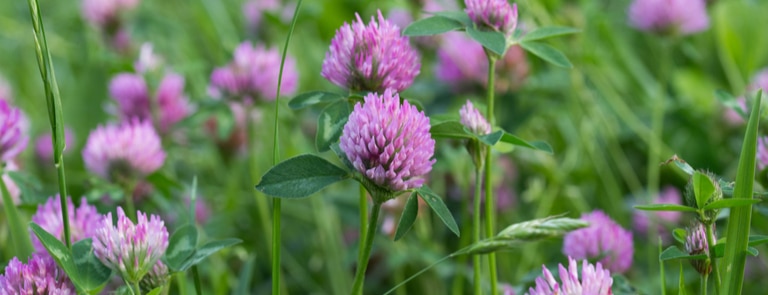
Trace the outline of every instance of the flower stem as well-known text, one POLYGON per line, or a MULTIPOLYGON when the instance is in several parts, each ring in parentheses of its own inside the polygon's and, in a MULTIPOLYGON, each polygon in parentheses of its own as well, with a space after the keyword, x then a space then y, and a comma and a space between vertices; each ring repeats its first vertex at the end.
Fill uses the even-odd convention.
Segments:
MULTIPOLYGON (((481 196, 483 163, 481 162, 476 166, 475 177, 474 206, 474 233, 473 242, 476 243, 480 242, 481 238, 481 196)), ((474 294, 482 294, 481 273, 481 255, 473 255, 474 285, 474 294)))
POLYGON ((192 266, 192 273, 194 282, 195 290, 197 295, 202 295, 202 287, 200 279, 197 265, 193 265, 195 266, 192 266))
POLYGON ((715 225, 714 223, 705 226, 707 237, 707 242, 709 246, 710 251, 709 252, 710 257, 710 261, 713 273, 713 278, 715 285, 716 294, 719 294, 720 290, 720 283, 721 285, 719 270, 717 266, 716 259, 714 251, 717 241, 714 235, 714 231, 713 229, 715 225))
POLYGON ((365 236, 363 252, 359 257, 352 294, 357 295, 363 294, 363 287, 365 275, 375 234, 377 229, 377 224, 381 206, 379 202, 374 202, 371 214, 367 232, 365 236))
POLYGON ((707 295, 708 275, 709 274, 705 274, 701 276, 700 289, 700 294, 707 295))
POLYGON ((133 293, 137 295, 141 295, 142 294, 141 291, 138 280, 137 282, 133 282, 132 286, 133 290, 136 290, 133 293))
POLYGON ((124 190, 124 196, 127 214, 128 217, 135 222, 137 221, 136 217, 136 213, 134 195, 134 191, 136 187, 135 181, 129 181, 131 180, 125 182, 123 186, 124 190))
MULTIPOLYGON (((273 198, 272 258, 272 295, 280 294, 281 280, 280 282, 281 272, 281 247, 281 198, 273 198)), ((279 154, 278 150, 279 146, 279 107, 280 103, 279 100, 285 61, 289 44, 297 21, 300 9, 302 4, 302 0, 298 0, 293 16, 292 21, 286 39, 282 54, 277 87, 274 112, 273 154, 273 167, 279 160, 279 154)))
MULTIPOLYGON (((368 205, 367 192, 364 186, 360 183, 359 192, 359 204, 360 218, 360 222, 359 241, 365 241, 366 239, 366 235, 368 228, 368 205)), ((362 257, 364 250, 364 244, 361 242, 358 246, 358 261, 360 261, 364 258, 362 257)))
MULTIPOLYGON (((495 201, 493 193, 493 185, 491 180, 492 168, 492 155, 491 146, 486 145, 485 176, 485 215, 486 221, 485 226, 486 232, 486 236, 490 237, 494 236, 495 226, 495 218, 494 209, 495 201)), ((487 52, 488 61, 489 67, 488 66, 487 105, 487 118, 491 126, 495 126, 494 113, 494 97, 495 85, 494 85, 496 57, 492 53, 487 52)), ((495 253, 488 254, 490 272, 489 272, 491 287, 491 294, 498 294, 497 280, 496 257, 495 253)))

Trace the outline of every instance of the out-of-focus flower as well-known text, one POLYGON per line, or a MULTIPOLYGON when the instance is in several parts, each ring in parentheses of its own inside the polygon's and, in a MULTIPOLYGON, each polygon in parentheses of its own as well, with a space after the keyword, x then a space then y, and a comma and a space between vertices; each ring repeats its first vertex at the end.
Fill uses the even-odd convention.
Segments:
POLYGON ((603 257, 599 260, 608 270, 618 273, 622 273, 629 269, 632 263, 634 250, 632 233, 622 227, 600 210, 597 210, 590 213, 582 215, 581 219, 590 223, 589 227, 576 230, 569 233, 564 237, 563 253, 576 259, 593 259, 603 257))
POLYGON ((76 289, 64 272, 56 264, 52 257, 44 255, 33 255, 26 264, 22 263, 17 257, 12 258, 6 267, 3 274, 0 274, 0 294, 40 294, 73 295, 77 294, 76 289))
MULTIPOLYGON (((70 228, 70 242, 74 243, 84 239, 94 237, 96 231, 103 216, 99 214, 95 206, 87 204, 86 199, 82 197, 80 206, 76 209, 70 197, 67 197, 67 204, 70 228)), ((39 205, 36 213, 30 219, 59 240, 63 240, 63 229, 60 196, 52 196, 44 203, 39 205)), ((38 253, 47 251, 35 235, 31 234, 33 244, 35 249, 38 253)))
POLYGON ((491 133, 491 127, 487 120, 484 117, 473 105, 470 100, 467 100, 465 105, 463 105, 459 112, 460 116, 460 120, 462 124, 475 134, 484 135, 491 133))
POLYGON ((507 0, 465 0, 466 9, 465 10, 471 20, 479 27, 485 27, 503 33, 508 37, 513 33, 517 25, 518 13, 516 4, 510 5, 507 0))
MULTIPOLYGON (((768 68, 764 68, 756 73, 752 78, 751 81, 746 90, 747 94, 755 94, 759 89, 763 89, 762 95, 764 104, 765 102, 765 98, 768 97, 768 68)), ((727 107, 724 114, 724 119, 729 125, 736 126, 746 123, 744 117, 735 110, 727 107)), ((750 112, 745 96, 741 96, 737 98, 738 106, 742 112, 748 116, 750 112)))
POLYGON ((526 294, 531 295, 551 295, 555 294, 560 295, 609 295, 613 293, 611 289, 613 282, 609 269, 604 269, 600 262, 595 265, 590 264, 585 258, 582 262, 581 279, 579 277, 578 264, 575 259, 569 257, 569 266, 567 270, 562 264, 559 264, 559 277, 561 282, 559 283, 548 269, 542 265, 543 275, 535 280, 535 287, 531 287, 526 294))
POLYGON ((160 68, 163 63, 163 59, 158 55, 154 53, 152 43, 143 43, 140 49, 139 56, 134 65, 134 70, 138 73, 143 74, 147 72, 151 72, 160 68))
POLYGON ((704 0, 636 0, 629 6, 629 20, 631 25, 641 30, 662 33, 678 33, 684 35, 696 33, 704 30, 709 27, 709 20, 706 9, 706 4, 704 0))
MULTIPOLYGON (((277 92, 277 85, 281 60, 281 53, 275 48, 268 49, 261 45, 254 47, 248 42, 243 42, 235 49, 233 60, 229 65, 217 68, 212 72, 209 91, 213 96, 234 99, 249 103, 254 100, 271 101, 275 100, 277 92)), ((281 89, 281 95, 291 95, 297 90, 298 76, 295 60, 291 56, 286 56, 281 89)))
POLYGON ((400 8, 394 8, 389 11, 387 19, 396 26, 400 28, 405 28, 413 22, 413 17, 411 13, 408 9, 400 8))
POLYGON ((280 7, 280 0, 253 0, 247 2, 243 4, 243 13, 249 27, 255 28, 260 26, 262 22, 263 14, 268 11, 273 12, 277 11, 280 7))
POLYGON ((94 25, 101 28, 108 29, 119 24, 119 14, 133 9, 139 4, 139 0, 83 0, 82 5, 82 12, 85 19, 94 25))
POLYGON ((164 254, 168 246, 168 233, 163 221, 157 215, 151 215, 148 219, 145 213, 137 210, 137 223, 135 224, 126 216, 122 208, 117 207, 117 226, 113 225, 112 212, 108 213, 100 222, 93 244, 94 253, 101 262, 121 275, 123 279, 130 283, 139 282, 156 264, 164 254))
MULTIPOLYGON (((52 162, 54 154, 53 140, 50 132, 40 136, 36 140, 35 147, 35 151, 36 155, 41 162, 52 162)), ((66 154, 73 149, 73 145, 74 137, 72 130, 69 128, 65 128, 65 148, 63 152, 66 154)))
MULTIPOLYGON (((709 255, 709 247, 705 225, 700 222, 695 222, 692 226, 687 229, 686 239, 684 244, 686 251, 689 255, 698 255, 702 254, 709 255)), ((713 270, 707 260, 690 260, 695 269, 701 274, 708 274, 713 270)))
POLYGON ((407 37, 401 36, 399 27, 384 18, 380 10, 378 12, 378 23, 373 16, 367 27, 363 22, 360 16, 356 14, 357 21, 350 24, 346 23, 336 32, 322 65, 321 75, 332 83, 351 90, 382 91, 386 89, 401 91, 409 87, 419 73, 420 63, 418 53, 410 44, 407 37))
POLYGON ((25 118, 20 110, 12 106, 5 99, 0 99, 0 162, 8 162, 22 152, 26 147, 28 143, 28 135, 25 126, 26 122, 25 118))
MULTIPOLYGON (((4 170, 5 172, 2 176, 2 180, 5 184, 11 198, 14 204, 19 204, 20 202, 21 189, 19 187, 7 173, 9 171, 17 171, 19 166, 13 161, 7 161, 4 170)), ((4 204, 3 203, 2 198, 0 198, 0 205, 4 204)))
POLYGON ((426 174, 430 172, 435 161, 433 158, 435 142, 429 133, 430 125, 428 117, 405 99, 401 105, 398 93, 388 89, 381 95, 370 93, 364 99, 364 105, 358 102, 344 127, 340 140, 340 147, 357 170, 366 178, 381 188, 394 192, 421 187, 425 180, 426 174))
MULTIPOLYGON (((457 32, 443 33, 443 42, 437 52, 438 60, 435 67, 436 78, 451 85, 455 88, 486 87, 488 75, 488 64, 486 55, 482 45, 467 37, 463 33, 457 32)), ((518 46, 511 46, 496 65, 496 74, 498 78, 495 87, 497 91, 511 91, 519 88, 529 73, 529 67, 522 49, 518 46)))
POLYGON ((137 119, 153 121, 153 109, 156 110, 158 128, 163 132, 167 132, 176 123, 180 121, 188 115, 192 110, 187 97, 183 94, 184 86, 184 77, 173 73, 166 74, 158 87, 154 101, 150 94, 146 83, 142 75, 129 73, 121 73, 114 77, 110 83, 110 94, 115 99, 118 104, 121 117, 125 120, 137 119))
MULTIPOLYGON (((637 210, 633 211, 633 226, 636 231, 643 234, 647 232, 650 222, 650 218, 655 218, 658 222, 662 222, 659 225, 659 231, 666 231, 667 225, 673 225, 677 224, 682 216, 681 212, 669 211, 658 211, 652 212, 637 210)), ((664 188, 654 200, 653 204, 682 204, 682 198, 679 190, 673 186, 669 186, 664 188)))
POLYGON ((757 165, 759 169, 760 170, 764 170, 768 164, 768 136, 763 136, 758 138, 757 149, 757 165))
POLYGON ((114 125, 100 126, 90 134, 86 145, 83 151, 83 159, 88 170, 104 178, 121 181, 120 177, 142 176, 150 174, 158 169, 163 165, 166 155, 161 146, 161 140, 150 123, 146 121, 132 120, 121 125, 114 125))
POLYGON ((499 285, 503 295, 516 295, 516 293, 514 287, 508 284, 504 283, 503 283, 499 285))
POLYGON ((142 292, 148 293, 152 290, 161 287, 165 286, 169 279, 169 271, 166 265, 162 263, 159 259, 152 268, 141 280, 139 284, 142 292))

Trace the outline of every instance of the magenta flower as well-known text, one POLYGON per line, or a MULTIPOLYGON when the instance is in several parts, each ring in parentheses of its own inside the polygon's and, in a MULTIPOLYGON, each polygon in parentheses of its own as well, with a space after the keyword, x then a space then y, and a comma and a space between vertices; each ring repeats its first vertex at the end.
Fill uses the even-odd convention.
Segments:
POLYGON ((102 263, 120 274, 122 278, 131 283, 138 282, 150 271, 164 254, 168 246, 168 232, 162 220, 157 215, 151 215, 148 219, 145 213, 137 211, 137 221, 136 225, 126 216, 122 208, 117 207, 117 226, 113 226, 113 221, 111 211, 100 222, 93 244, 94 253, 102 263))
MULTIPOLYGON (((276 99, 278 79, 281 59, 281 54, 276 48, 268 49, 261 45, 254 47, 248 42, 243 42, 235 49, 233 60, 229 65, 215 69, 211 75, 210 93, 217 97, 236 98, 245 102, 251 102, 255 100, 272 101, 276 99)), ((281 90, 281 94, 288 95, 295 93, 298 81, 298 74, 295 60, 288 55, 285 62, 281 90)))
POLYGON ((608 295, 612 294, 611 286, 612 288, 613 281, 609 270, 603 268, 600 262, 595 265, 590 264, 585 258, 582 262, 581 277, 579 280, 578 262, 569 256, 569 266, 567 270, 561 263, 558 270, 561 283, 559 283, 548 269, 542 265, 543 275, 535 280, 535 287, 529 288, 527 295, 551 295, 555 294, 560 295, 608 295))
MULTIPOLYGON (((52 161, 54 156, 53 138, 50 132, 40 136, 36 139, 35 144, 35 152, 38 159, 42 162, 48 162, 52 161)), ((64 154, 72 150, 73 140, 74 136, 70 128, 65 128, 65 145, 64 154)))
MULTIPOLYGON (((686 252, 690 255, 698 255, 702 254, 709 255, 709 246, 705 225, 699 222, 696 222, 687 229, 686 239, 684 244, 686 252)), ((690 260, 695 269, 702 274, 709 274, 712 270, 711 265, 705 260, 690 260)))
POLYGON ((353 90, 382 91, 386 89, 401 91, 409 87, 419 73, 420 63, 417 51, 410 45, 407 37, 401 36, 399 27, 395 25, 383 17, 381 11, 378 11, 378 23, 373 16, 367 27, 363 22, 360 16, 356 14, 357 21, 350 25, 346 23, 336 32, 322 65, 321 75, 331 82, 342 87, 353 90))
MULTIPOLYGON (((103 216, 98 213, 95 206, 87 204, 86 199, 82 197, 80 206, 76 209, 70 197, 67 197, 67 205, 70 224, 70 238, 73 243, 77 242, 81 240, 94 237, 96 231, 103 216)), ((51 196, 45 203, 38 205, 37 211, 32 217, 32 221, 39 225, 49 233, 60 240, 63 240, 63 229, 61 209, 61 204, 59 196, 51 196)), ((45 248, 35 235, 31 234, 33 244, 36 252, 46 252, 45 248)))
POLYGON ((376 185, 392 192, 422 187, 426 174, 430 172, 435 161, 433 158, 435 141, 431 137, 429 132, 430 124, 427 116, 405 100, 401 105, 398 93, 388 89, 381 96, 375 93, 368 94, 364 99, 364 104, 357 103, 344 128, 340 140, 340 147, 357 170, 366 178, 376 185))
POLYGON ((83 0, 82 5, 82 12, 85 19, 92 24, 105 30, 108 30, 119 24, 119 15, 134 8, 139 5, 139 0, 83 0))
POLYGON ((634 249, 632 233, 622 227, 600 210, 596 210, 590 213, 582 215, 581 219, 590 223, 589 227, 576 230, 569 233, 564 237, 563 253, 568 256, 578 259, 591 259, 602 257, 600 261, 608 270, 618 273, 622 273, 629 269, 632 263, 634 249))
POLYGON ((709 27, 709 21, 706 9, 706 4, 705 0, 636 0, 629 6, 629 20, 631 25, 641 30, 663 33, 679 33, 685 35, 696 33, 704 30, 709 27))
POLYGON ((153 120, 153 109, 156 109, 158 118, 156 118, 159 129, 163 132, 167 132, 176 123, 188 116, 192 109, 187 98, 183 93, 184 87, 184 77, 173 73, 166 74, 158 87, 155 97, 151 96, 143 76, 138 74, 126 73, 121 73, 114 77, 110 83, 110 94, 117 101, 121 116, 124 120, 128 120, 136 118, 142 120, 153 120))
POLYGON ((26 148, 28 141, 28 135, 26 132, 26 120, 25 118, 19 109, 12 106, 4 99, 0 99, 0 162, 7 162, 15 157, 19 154, 26 148))
MULTIPOLYGON (((682 216, 682 212, 670 211, 656 211, 652 212, 637 210, 633 211, 633 226, 636 231, 642 233, 646 233, 651 220, 649 218, 653 218, 660 222, 659 227, 659 232, 666 232, 667 226, 677 224, 682 216)), ((663 189, 653 201, 654 204, 682 204, 682 199, 680 191, 676 188, 672 186, 668 186, 663 189)))
MULTIPOLYGON (((435 68, 435 72, 437 79, 446 83, 457 89, 476 87, 486 87, 487 83, 488 67, 487 57, 482 46, 462 33, 456 32, 443 33, 443 41, 437 53, 438 59, 435 68)), ((529 71, 529 66, 526 60, 524 51, 518 46, 513 46, 508 49, 503 57, 497 62, 496 69, 497 78, 496 91, 509 91, 517 89, 521 86, 529 71)))
POLYGON ((76 289, 64 272, 56 264, 52 257, 43 255, 33 255, 26 264, 22 263, 18 258, 14 257, 5 268, 3 274, 0 274, 0 294, 40 294, 73 295, 77 294, 76 289))
POLYGON ((466 7, 465 11, 471 20, 479 27, 485 27, 503 33, 508 37, 512 35, 517 25, 518 13, 516 4, 510 5, 507 0, 464 0, 466 7))
POLYGON ((472 132, 476 134, 485 135, 491 133, 491 127, 487 120, 484 117, 473 105, 470 100, 467 100, 466 104, 462 106, 459 112, 460 116, 460 120, 462 124, 472 132))
POLYGON ((166 155, 161 146, 161 140, 150 123, 146 121, 142 122, 135 119, 120 125, 113 125, 101 126, 90 134, 86 145, 83 151, 83 159, 88 170, 104 178, 118 180, 113 177, 126 177, 132 175, 144 176, 150 174, 158 169, 163 165, 166 155))

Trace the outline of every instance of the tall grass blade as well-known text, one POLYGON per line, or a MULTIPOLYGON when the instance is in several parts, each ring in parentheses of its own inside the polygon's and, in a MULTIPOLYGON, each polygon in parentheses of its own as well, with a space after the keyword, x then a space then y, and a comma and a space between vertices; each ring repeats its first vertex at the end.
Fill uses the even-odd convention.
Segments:
MULTIPOLYGON (((721 287, 720 294, 740 294, 744 278, 744 274, 751 220, 752 206, 732 207, 727 227, 727 239, 724 261, 723 285, 721 287)), ((758 124, 761 108, 761 95, 763 91, 759 91, 753 105, 742 147, 733 198, 738 199, 752 199, 755 174, 757 137, 758 124)))

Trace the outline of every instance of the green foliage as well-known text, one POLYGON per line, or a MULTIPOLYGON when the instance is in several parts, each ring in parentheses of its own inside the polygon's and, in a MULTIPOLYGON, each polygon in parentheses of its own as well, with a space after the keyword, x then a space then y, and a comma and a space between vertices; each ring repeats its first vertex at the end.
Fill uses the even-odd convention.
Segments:
POLYGON ((694 192, 696 199, 696 204, 698 208, 703 208, 709 201, 713 196, 715 192, 715 185, 709 177, 706 174, 696 171, 693 176, 693 184, 694 192))
POLYGON ((696 212, 698 211, 694 208, 682 205, 674 204, 650 204, 646 205, 635 205, 634 208, 636 209, 648 211, 668 211, 689 212, 696 212))
POLYGON ((415 191, 429 206, 438 216, 442 221, 456 236, 460 236, 459 230, 458 226, 451 213, 446 206, 441 197, 434 193, 428 186, 425 185, 415 191))
POLYGON ((396 241, 402 238, 410 229, 413 225, 415 221, 418 214, 418 197, 416 192, 412 192, 406 203, 399 221, 397 227, 394 239, 396 241))
POLYGON ((415 37, 416 36, 430 36, 461 29, 464 27, 464 24, 454 19, 439 15, 415 21, 403 30, 403 35, 415 37))
POLYGON ((534 41, 554 37, 578 33, 582 30, 568 27, 564 27, 552 26, 550 27, 543 27, 537 28, 526 34, 520 39, 521 42, 534 41))
POLYGON ((270 196, 281 198, 299 198, 306 197, 333 183, 349 178, 351 174, 318 156, 306 154, 294 157, 286 160, 271 168, 262 178, 260 182, 256 185, 256 189, 270 196))
POLYGON ((472 26, 466 27, 466 32, 468 36, 482 45, 483 47, 499 56, 503 56, 506 51, 507 47, 507 42, 504 34, 496 31, 484 31, 476 29, 472 26))
POLYGON ((566 56, 561 52, 553 47, 544 43, 528 41, 524 41, 520 43, 520 46, 529 52, 556 66, 564 68, 572 68, 573 66, 566 56))
POLYGON ((288 104, 290 108, 294 110, 298 110, 319 104, 334 102, 345 99, 344 96, 336 93, 323 91, 311 91, 309 92, 302 93, 293 98, 288 104))
POLYGON ((175 271, 181 270, 181 266, 194 254, 197 246, 198 234, 195 226, 187 224, 177 229, 170 237, 168 247, 164 256, 164 263, 171 269, 175 271))
POLYGON ((681 250, 676 246, 671 246, 660 253, 659 258, 661 261, 678 260, 676 259, 689 260, 703 260, 708 258, 706 254, 691 255, 686 252, 681 250))
POLYGON ((333 143, 338 141, 346 124, 351 111, 349 104, 346 100, 339 100, 329 105, 322 110, 318 118, 316 141, 316 147, 319 152, 328 151, 333 143))
POLYGON ((87 290, 89 294, 98 294, 109 281, 112 277, 113 271, 105 265, 96 257, 92 247, 92 239, 91 238, 79 241, 72 246, 72 254, 78 274, 80 286, 82 289, 87 290))

